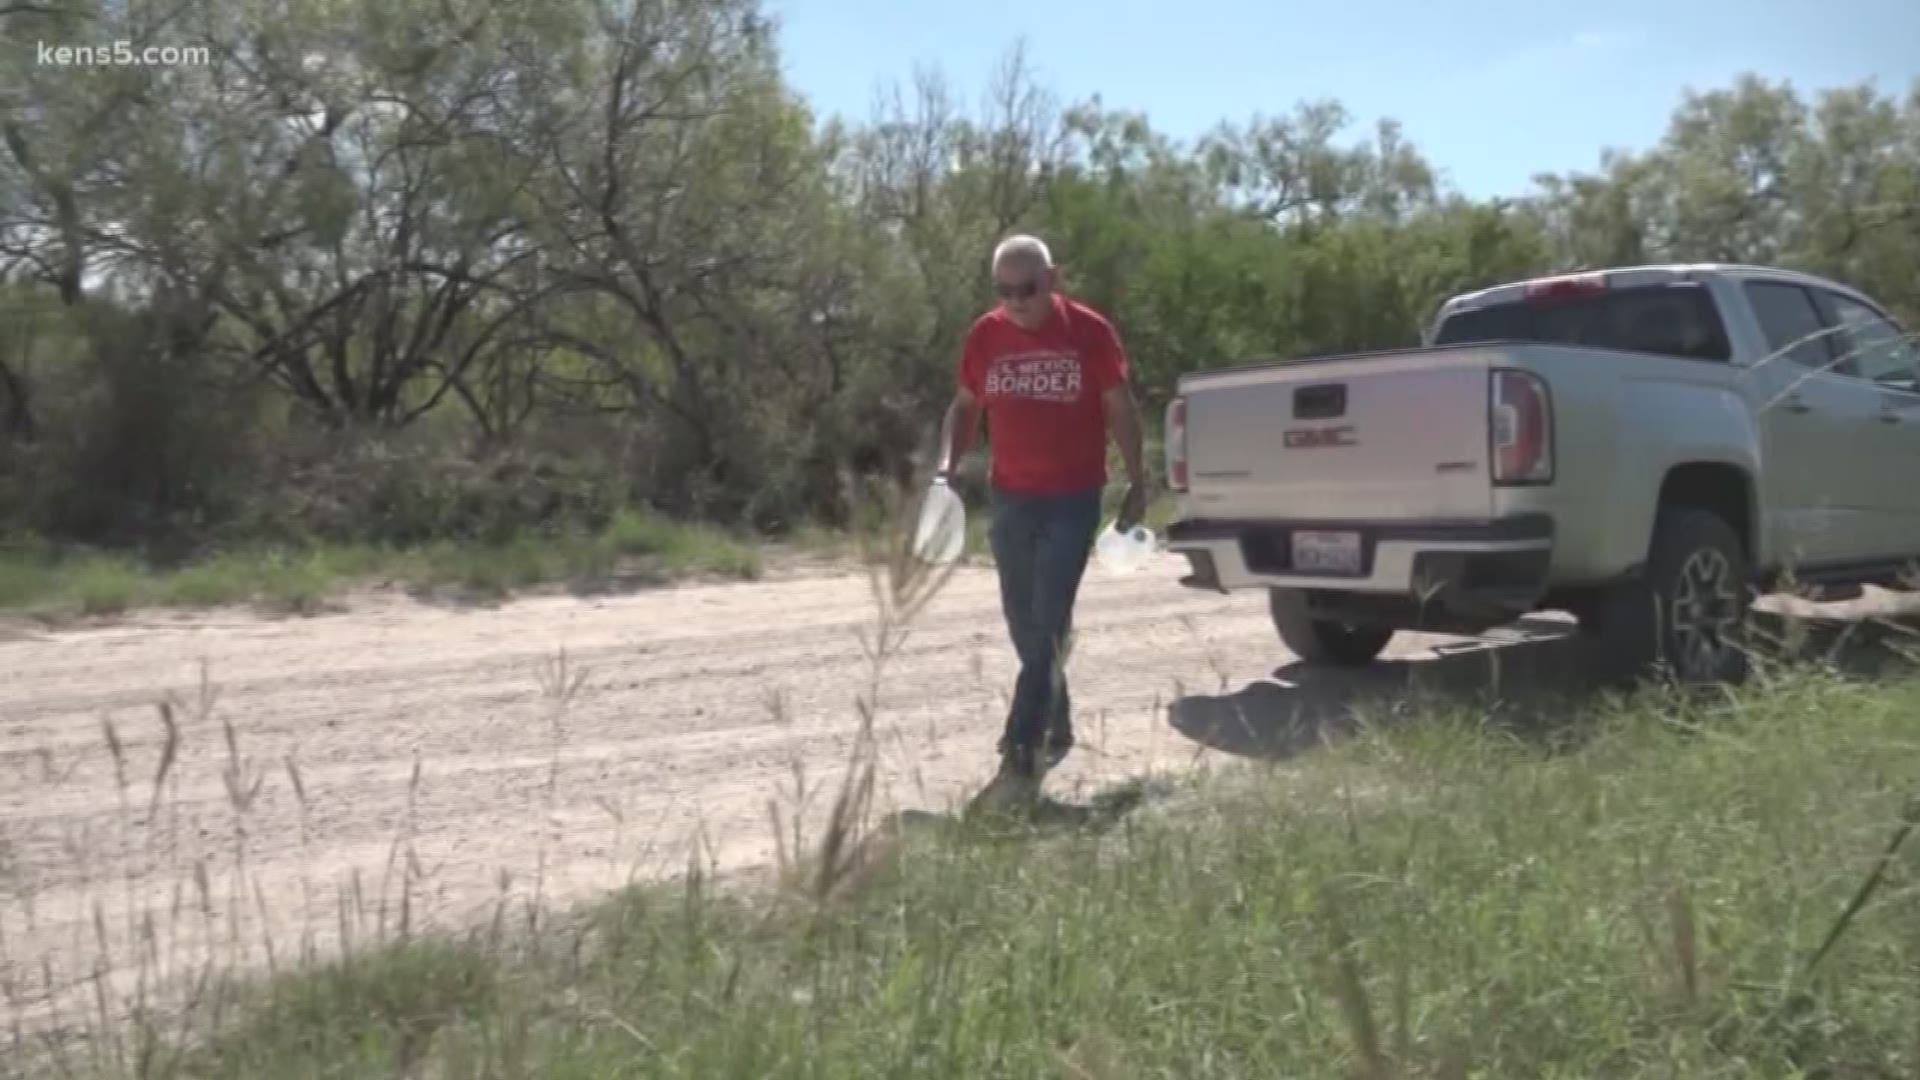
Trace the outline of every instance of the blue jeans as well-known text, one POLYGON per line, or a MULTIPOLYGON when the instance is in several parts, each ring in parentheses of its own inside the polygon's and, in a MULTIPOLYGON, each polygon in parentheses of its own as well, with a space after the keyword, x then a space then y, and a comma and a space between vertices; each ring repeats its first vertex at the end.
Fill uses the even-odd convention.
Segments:
POLYGON ((1034 496, 994 490, 992 504, 991 544, 997 566, 1004 616, 1021 666, 1001 746, 1002 752, 1037 752, 1044 742, 1063 749, 1072 743, 1071 707, 1062 658, 1062 644, 1071 632, 1073 608, 1100 522, 1101 489, 1056 496, 1034 496))

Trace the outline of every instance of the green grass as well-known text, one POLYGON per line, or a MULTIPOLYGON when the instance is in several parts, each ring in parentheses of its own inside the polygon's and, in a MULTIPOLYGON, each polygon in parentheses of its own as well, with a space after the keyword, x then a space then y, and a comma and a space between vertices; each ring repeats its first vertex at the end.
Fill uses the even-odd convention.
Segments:
POLYGON ((171 572, 149 573, 144 584, 146 601, 166 606, 195 607, 256 601, 288 610, 310 611, 344 583, 379 574, 393 562, 389 553, 372 546, 337 546, 301 550, 267 549, 223 553, 171 572))
POLYGON ((141 597, 143 581, 138 567, 124 559, 107 556, 85 558, 70 565, 66 583, 75 604, 83 615, 115 614, 125 611, 141 597))
POLYGON ((524 536, 499 544, 441 542, 408 549, 363 545, 246 548, 216 553, 177 569, 157 569, 123 556, 98 554, 61 555, 42 543, 0 544, 0 609, 47 615, 108 615, 139 607, 196 607, 254 602, 276 610, 311 611, 344 589, 360 582, 387 582, 428 589, 449 589, 496 598, 521 589, 557 582, 659 582, 691 576, 754 578, 762 571, 756 548, 714 528, 674 522, 648 513, 625 510, 598 534, 551 537, 524 536))
POLYGON ((1244 768, 1196 781, 1107 830, 1022 834, 965 827, 910 838, 845 898, 818 905, 781 894, 724 897, 700 883, 633 889, 587 910, 573 928, 514 943, 491 937, 419 940, 271 982, 170 1075, 205 1077, 863 1077, 918 1076, 1163 1077, 1908 1077, 1920 1069, 1920 859, 1904 849, 1817 968, 1809 965, 1920 796, 1920 682, 1865 684, 1803 671, 1709 702, 1651 693, 1546 718, 1443 708, 1370 733, 1286 769, 1244 768))
MULTIPOLYGON (((23 541, 0 543, 0 610, 52 615, 119 613, 133 607, 199 607, 256 602, 277 610, 312 611, 345 588, 361 582, 383 582, 497 598, 532 587, 559 582, 660 582, 697 576, 755 580, 763 571, 762 546, 712 527, 673 521, 650 512, 625 510, 597 534, 550 537, 522 536, 497 545, 443 541, 402 549, 369 545, 320 545, 297 548, 249 547, 213 554, 178 569, 159 570, 120 555, 60 556, 45 544, 23 541)), ((886 533, 885 521, 876 517, 849 531, 806 526, 789 539, 791 547, 829 557, 849 558, 886 533)), ((989 514, 978 506, 969 513, 966 553, 976 559, 990 559, 989 514)), ((1173 506, 1164 498, 1150 505, 1147 525, 1163 532, 1173 506)), ((1117 508, 1118 490, 1108 498, 1107 515, 1117 508)))

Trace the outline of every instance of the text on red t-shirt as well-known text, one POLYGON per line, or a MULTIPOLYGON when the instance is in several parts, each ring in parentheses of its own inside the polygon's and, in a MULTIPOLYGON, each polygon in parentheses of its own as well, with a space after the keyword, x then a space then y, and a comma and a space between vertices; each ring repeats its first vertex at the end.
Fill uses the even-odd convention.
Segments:
POLYGON ((1106 419, 1101 395, 1127 378, 1128 362, 1110 321, 1082 303, 1056 294, 1051 317, 1037 330, 1026 331, 997 308, 976 320, 965 341, 960 366, 960 383, 984 406, 992 454, 992 483, 1003 490, 1023 494, 1061 494, 1103 487, 1106 482, 1106 419))

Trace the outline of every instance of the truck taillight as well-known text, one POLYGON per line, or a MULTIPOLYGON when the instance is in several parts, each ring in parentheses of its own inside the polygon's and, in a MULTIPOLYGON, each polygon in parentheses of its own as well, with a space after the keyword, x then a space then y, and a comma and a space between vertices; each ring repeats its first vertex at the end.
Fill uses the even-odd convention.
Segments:
POLYGON ((1551 482, 1554 475, 1552 409, 1545 383, 1534 374, 1513 370, 1496 370, 1492 376, 1490 405, 1492 479, 1497 484, 1541 484, 1551 482))
POLYGON ((1169 404, 1166 415, 1165 433, 1168 480, 1169 488, 1174 492, 1185 493, 1189 486, 1187 451, 1187 412, 1186 399, 1176 396, 1169 404))

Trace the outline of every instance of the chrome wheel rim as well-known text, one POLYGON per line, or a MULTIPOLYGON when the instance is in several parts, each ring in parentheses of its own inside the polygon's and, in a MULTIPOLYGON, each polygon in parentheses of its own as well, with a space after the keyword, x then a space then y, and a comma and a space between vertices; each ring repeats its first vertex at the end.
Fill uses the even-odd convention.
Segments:
POLYGON ((1729 559, 1717 549, 1703 549, 1690 554, 1679 574, 1669 603, 1668 621, 1676 648, 1676 665, 1684 678, 1710 678, 1718 673, 1736 647, 1741 616, 1740 589, 1729 559))

